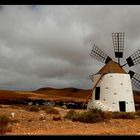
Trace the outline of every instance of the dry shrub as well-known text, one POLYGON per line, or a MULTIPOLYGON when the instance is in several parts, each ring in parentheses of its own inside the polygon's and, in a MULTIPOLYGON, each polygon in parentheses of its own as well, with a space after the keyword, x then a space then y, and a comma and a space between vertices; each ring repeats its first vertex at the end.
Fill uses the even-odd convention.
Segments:
POLYGON ((76 121, 88 123, 94 123, 106 120, 107 118, 108 120, 108 116, 106 115, 105 114, 105 113, 100 110, 96 109, 88 110, 90 111, 80 112, 82 113, 77 112, 72 109, 73 110, 71 110, 66 114, 64 118, 69 119, 73 121, 76 121))
POLYGON ((39 105, 40 110, 46 110, 46 106, 41 105, 40 107, 39 105))
POLYGON ((53 120, 56 121, 58 121, 62 119, 60 115, 55 115, 57 116, 53 116, 53 120))
POLYGON ((17 123, 20 121, 16 119, 12 119, 8 121, 12 124, 17 123))
POLYGON ((12 131, 10 130, 12 129, 8 127, 8 123, 10 123, 10 119, 6 116, 4 115, 0 115, 0 134, 4 134, 4 133, 12 131))
POLYGON ((112 118, 117 119, 135 119, 135 113, 131 112, 113 112, 112 114, 112 118))
POLYGON ((39 110, 40 109, 36 106, 28 106, 27 105, 26 110, 33 112, 38 112, 39 110))
POLYGON ((140 117, 140 110, 138 110, 135 112, 136 116, 140 117))
POLYGON ((76 121, 88 123, 94 123, 104 121, 106 121, 113 118, 114 119, 135 119, 136 115, 135 117, 135 113, 131 112, 104 112, 100 110, 96 109, 91 109, 91 110, 80 113, 75 111, 75 109, 74 111, 73 109, 69 111, 64 117, 64 118, 74 121, 76 121))
POLYGON ((107 120, 112 119, 112 112, 110 111, 105 111, 107 112, 103 112, 102 117, 103 115, 103 118, 107 120))
POLYGON ((74 121, 78 121, 78 119, 80 115, 81 114, 77 112, 73 109, 71 109, 64 117, 64 118, 74 121))
POLYGON ((46 106, 45 112, 48 114, 59 114, 59 111, 53 107, 49 106, 47 108, 46 106))

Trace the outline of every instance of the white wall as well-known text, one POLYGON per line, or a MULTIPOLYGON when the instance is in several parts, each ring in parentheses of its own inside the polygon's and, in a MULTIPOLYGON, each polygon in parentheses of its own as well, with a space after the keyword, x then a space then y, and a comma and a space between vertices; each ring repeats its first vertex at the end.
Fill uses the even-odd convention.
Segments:
MULTIPOLYGON (((135 112, 135 108, 134 103, 133 94, 131 82, 130 75, 128 74, 112 73, 108 73, 110 74, 105 74, 102 79, 101 82, 98 83, 97 88, 99 85, 100 89, 100 99, 99 101, 104 105, 110 108, 111 108, 112 111, 120 111, 119 105, 119 101, 125 101, 126 103, 126 112, 135 112)), ((99 74, 94 76, 94 83, 95 84, 100 76, 99 74)), ((95 101, 95 89, 92 94, 92 102, 95 101)), ((90 105, 91 107, 91 102, 90 105)))

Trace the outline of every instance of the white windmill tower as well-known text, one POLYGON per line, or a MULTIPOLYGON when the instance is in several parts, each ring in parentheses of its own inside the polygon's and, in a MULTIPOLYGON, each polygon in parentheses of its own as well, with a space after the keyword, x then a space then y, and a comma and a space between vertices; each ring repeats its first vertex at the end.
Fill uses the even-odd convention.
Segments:
POLYGON ((93 82, 93 87, 92 91, 87 98, 88 99, 91 97, 87 105, 87 109, 91 109, 95 108, 100 109, 103 111, 112 111, 112 112, 116 111, 131 112, 135 112, 135 107, 133 94, 132 83, 138 88, 140 88, 140 76, 139 74, 132 71, 131 70, 127 73, 122 67, 128 64, 129 67, 140 63, 140 49, 134 53, 126 59, 127 63, 123 65, 120 65, 120 58, 123 58, 124 38, 124 33, 112 33, 113 45, 114 47, 115 57, 118 58, 118 63, 114 61, 100 49, 95 45, 93 47, 90 56, 91 56, 96 59, 105 63, 105 64, 102 69, 101 69, 94 75, 90 76, 93 82))

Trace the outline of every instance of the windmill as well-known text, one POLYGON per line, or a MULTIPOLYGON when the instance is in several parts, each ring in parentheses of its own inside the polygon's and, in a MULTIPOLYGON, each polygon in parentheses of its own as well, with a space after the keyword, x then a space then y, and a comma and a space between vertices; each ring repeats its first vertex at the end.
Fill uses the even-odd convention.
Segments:
POLYGON ((86 100, 90 99, 87 105, 87 109, 91 109, 95 108, 100 109, 103 111, 112 111, 135 112, 135 108, 134 99, 133 95, 132 84, 136 86, 138 88, 140 88, 140 74, 137 73, 131 70, 128 71, 130 72, 126 72, 123 68, 126 64, 130 67, 131 67, 140 63, 140 49, 135 52, 130 56, 126 59, 126 63, 122 65, 120 63, 120 59, 123 58, 124 44, 124 37, 125 33, 121 32, 117 33, 112 33, 113 44, 115 56, 118 60, 118 62, 112 61, 114 60, 103 51, 94 44, 90 54, 90 56, 106 64, 94 75, 89 76, 93 82, 93 87, 91 92, 88 96, 86 100))

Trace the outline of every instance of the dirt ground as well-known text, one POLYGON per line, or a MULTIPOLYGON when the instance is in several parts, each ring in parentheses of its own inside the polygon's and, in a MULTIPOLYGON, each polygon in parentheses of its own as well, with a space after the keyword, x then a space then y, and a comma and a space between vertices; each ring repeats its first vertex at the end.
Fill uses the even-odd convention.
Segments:
MULTIPOLYGON (((53 120, 53 117, 58 115, 54 114, 46 114, 44 110, 40 110, 39 112, 33 112, 29 111, 22 107, 21 107, 4 106, 0 108, 0 115, 5 115, 11 119, 13 120, 15 119, 19 121, 15 123, 9 123, 9 127, 11 128, 11 132, 8 132, 3 135, 140 135, 140 119, 128 119, 130 120, 124 119, 112 119, 105 122, 91 123, 72 122, 72 121, 65 119, 64 118, 64 117, 67 113, 70 110, 59 107, 55 107, 59 112, 59 116, 61 116, 61 120, 53 120), (41 114, 43 114, 45 119, 39 119, 41 118, 41 114), (10 114, 13 112, 15 113, 14 117, 10 114)), ((79 111, 84 111, 82 110, 76 110, 79 111)))

